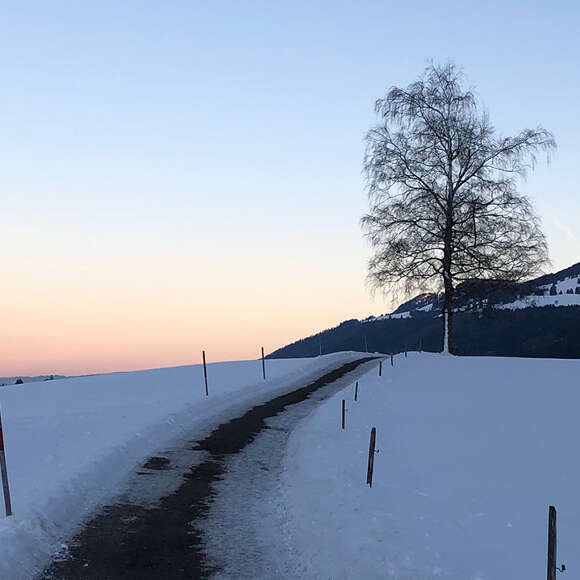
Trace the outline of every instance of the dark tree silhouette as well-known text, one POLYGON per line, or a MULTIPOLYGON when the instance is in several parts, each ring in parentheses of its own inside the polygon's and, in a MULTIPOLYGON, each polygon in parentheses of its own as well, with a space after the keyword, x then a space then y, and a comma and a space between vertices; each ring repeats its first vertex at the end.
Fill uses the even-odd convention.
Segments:
POLYGON ((443 289, 444 351, 449 352, 452 308, 455 287, 459 282, 471 279, 498 279, 512 282, 527 278, 538 272, 547 261, 547 245, 529 198, 517 192, 518 179, 534 166, 538 151, 548 152, 556 146, 552 133, 542 128, 526 129, 513 137, 499 136, 472 92, 463 87, 464 75, 454 64, 428 66, 420 80, 403 89, 394 87, 374 106, 380 122, 367 133, 364 169, 368 187, 370 210, 362 219, 362 227, 375 253, 369 263, 369 281, 374 288, 405 292, 443 289))

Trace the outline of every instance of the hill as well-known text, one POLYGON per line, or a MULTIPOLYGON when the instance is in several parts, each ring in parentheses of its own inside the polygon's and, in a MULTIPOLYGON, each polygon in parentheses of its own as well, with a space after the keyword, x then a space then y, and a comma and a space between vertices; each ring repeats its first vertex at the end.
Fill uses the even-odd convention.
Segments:
MULTIPOLYGON (((509 284, 502 281, 485 281, 475 280, 463 283, 457 289, 458 298, 454 318, 454 344, 457 355, 472 355, 569 358, 580 358, 580 336, 577 330, 580 326, 580 262, 568 268, 519 284, 509 284)), ((442 350, 442 318, 440 313, 442 301, 441 294, 422 294, 402 304, 392 313, 369 317, 363 320, 347 320, 337 326, 285 346, 269 354, 270 358, 305 357, 345 350, 360 350, 372 352, 400 352, 408 350, 422 350, 436 352, 442 350)))
POLYGON ((293 538, 303 566, 294 577, 346 579, 519 580, 546 577, 547 519, 549 504, 558 508, 558 565, 565 563, 570 570, 579 570, 580 558, 577 541, 580 530, 580 508, 575 487, 580 471, 569 458, 574 451, 576 417, 580 396, 575 379, 580 371, 580 360, 563 360, 454 357, 412 353, 406 358, 400 354, 379 376, 376 368, 359 380, 358 401, 353 400, 354 386, 328 398, 291 433, 279 489, 257 499, 273 515, 259 519, 266 534, 276 537, 274 528, 263 524, 284 513, 287 537, 293 538), (376 427, 376 449, 372 489, 365 485, 370 427, 376 427), (345 430, 340 430, 341 399, 346 399, 347 412, 345 430), (546 421, 547 406, 557 410, 557 421, 546 421))
POLYGON ((49 559, 66 546, 77 524, 112 495, 119 493, 127 476, 152 453, 181 438, 191 439, 239 415, 240 410, 267 401, 276 396, 293 390, 346 362, 360 358, 357 353, 344 353, 315 359, 268 361, 266 382, 262 379, 261 366, 256 360, 208 364, 209 396, 204 393, 202 366, 198 365, 77 377, 56 381, 37 381, 0 389, 0 401, 7 466, 14 516, 4 519, 3 500, 0 501, 0 579, 5 580, 27 580, 37 577, 49 559))
POLYGON ((46 381, 67 378, 63 375, 57 375, 53 374, 53 375, 26 376, 0 377, 0 387, 26 383, 33 382, 46 381))

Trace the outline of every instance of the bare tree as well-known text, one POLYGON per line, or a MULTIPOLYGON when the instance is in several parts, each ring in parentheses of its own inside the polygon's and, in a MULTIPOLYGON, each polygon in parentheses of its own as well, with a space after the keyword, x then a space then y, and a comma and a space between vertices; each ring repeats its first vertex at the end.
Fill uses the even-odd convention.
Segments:
POLYGON ((453 63, 441 66, 431 65, 425 71, 421 79, 404 89, 394 87, 374 106, 381 122, 367 133, 364 166, 371 210, 362 219, 362 225, 374 252, 369 264, 369 280, 375 288, 406 291, 443 289, 444 351, 449 352, 454 289, 459 282, 470 279, 522 280, 538 272, 547 261, 547 244, 530 200, 517 191, 518 180, 534 167, 537 153, 555 148, 554 136, 542 127, 524 130, 514 137, 497 136, 487 113, 481 109, 473 93, 463 87, 464 75, 453 63))

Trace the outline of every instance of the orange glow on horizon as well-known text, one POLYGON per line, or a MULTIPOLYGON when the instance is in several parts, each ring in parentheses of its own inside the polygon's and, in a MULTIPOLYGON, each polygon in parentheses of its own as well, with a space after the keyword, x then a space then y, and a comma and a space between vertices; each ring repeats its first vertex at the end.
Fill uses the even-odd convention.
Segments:
POLYGON ((385 306, 372 303, 360 277, 345 281, 341 279, 341 269, 330 263, 324 267, 310 264, 270 266, 269 276, 262 278, 263 267, 258 263, 225 272, 170 258, 133 257, 129 259, 109 258, 80 269, 61 263, 56 273, 54 260, 43 270, 31 272, 21 268, 14 285, 4 287, 4 299, 0 307, 4 330, 0 338, 0 376, 56 374, 75 375, 196 364, 201 361, 201 350, 205 348, 210 362, 258 358, 261 345, 268 353, 289 343, 338 324, 346 319, 387 311, 385 306))

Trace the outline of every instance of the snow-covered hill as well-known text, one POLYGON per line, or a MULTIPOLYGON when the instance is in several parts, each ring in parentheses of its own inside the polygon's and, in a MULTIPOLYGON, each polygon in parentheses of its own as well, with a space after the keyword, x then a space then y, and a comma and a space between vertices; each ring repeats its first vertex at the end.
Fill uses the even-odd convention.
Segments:
POLYGON ((39 376, 26 376, 0 377, 0 386, 8 386, 16 384, 20 384, 32 382, 48 381, 51 380, 66 378, 65 376, 61 375, 41 375, 39 376))
MULTIPOLYGON (((579 360, 515 359, 408 353, 383 364, 381 378, 375 368, 359 380, 358 402, 353 401, 353 386, 329 399, 291 435, 278 486, 258 498, 261 518, 256 533, 268 535, 260 545, 277 547, 270 557, 279 560, 280 570, 295 570, 301 578, 494 580, 500 578, 527 580, 545 574, 547 506, 553 503, 559 510, 559 558, 571 571, 579 569, 580 503, 576 495, 580 471, 576 461, 579 360), (369 430, 376 426, 378 452, 372 490, 365 485, 369 430), (340 430, 340 403, 347 399, 346 430, 340 430)), ((258 361, 220 363, 209 366, 210 397, 205 398, 201 368, 196 366, 75 378, 5 387, 0 392, 15 517, 0 520, 0 579, 29 580, 55 549, 64 545, 78 521, 122 488, 125 476, 144 460, 178 438, 201 436, 218 423, 240 414, 246 407, 301 386, 333 368, 361 356, 356 353, 338 353, 313 359, 267 360, 268 381, 263 382, 258 361)))
POLYGON ((361 356, 353 353, 339 353, 311 359, 294 359, 267 361, 267 381, 263 381, 261 364, 258 360, 208 364, 209 397, 205 396, 201 365, 91 376, 24 384, 0 388, 0 403, 14 517, 3 519, 3 500, 0 504, 0 579, 5 580, 29 580, 43 566, 51 553, 64 545, 75 524, 113 494, 124 479, 139 463, 177 438, 184 436, 194 437, 254 405, 315 379, 330 368, 361 356))
MULTIPOLYGON (((577 331, 580 321, 580 262, 567 269, 519 284, 511 284, 501 281, 472 280, 459 285, 456 290, 453 344, 456 353, 466 355, 580 358, 580 336, 577 331)), ((428 293, 419 295, 401 305, 391 313, 368 317, 362 320, 354 319, 345 320, 336 326, 297 340, 278 349, 269 355, 274 358, 314 356, 320 352, 337 352, 345 350, 365 350, 387 352, 398 352, 416 349, 437 352, 442 349, 442 333, 441 312, 443 298, 441 294, 428 293)))
MULTIPOLYGON (((580 360, 477 358, 412 353, 395 356, 395 365, 383 364, 383 377, 375 369, 359 380, 358 402, 353 401, 354 385, 325 402, 291 435, 280 491, 262 501, 269 509, 286 515, 287 523, 282 532, 300 556, 300 578, 446 580, 525 580, 546 577, 547 507, 554 504, 558 510, 558 563, 565 563, 572 578, 580 569, 580 502, 577 491, 580 472, 577 456, 580 360), (377 427, 377 455, 372 489, 365 485, 370 427, 377 427), (347 399, 346 430, 340 430, 341 399, 347 399)), ((266 525, 263 534, 274 533, 266 525)))
MULTIPOLYGON (((523 296, 513 301, 509 302, 494 304, 493 308, 504 310, 512 310, 536 307, 555 306, 553 307, 572 306, 576 306, 580 305, 580 293, 576 294, 567 293, 550 295, 548 289, 544 295, 533 295, 523 296)), ((556 285, 556 288, 568 285, 569 280, 565 280, 560 284, 556 285)), ((580 289, 580 285, 575 287, 580 289)), ((574 283, 577 281, 573 279, 574 283)))
MULTIPOLYGON (((479 310, 484 307, 489 307, 501 310, 512 310, 537 307, 554 306, 580 306, 580 262, 562 271, 519 284, 508 284, 497 281, 471 281, 457 287, 457 310, 462 311, 479 310)), ((402 304, 392 313, 378 316, 371 316, 363 320, 364 323, 388 319, 408 318, 426 313, 433 312, 435 316, 440 315, 442 300, 442 294, 427 293, 421 294, 402 304)))

